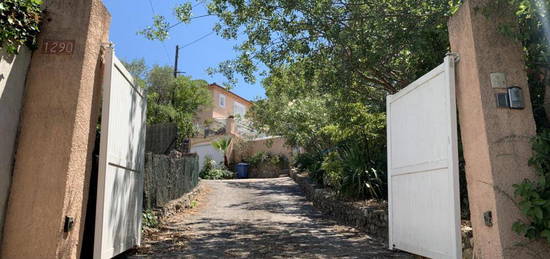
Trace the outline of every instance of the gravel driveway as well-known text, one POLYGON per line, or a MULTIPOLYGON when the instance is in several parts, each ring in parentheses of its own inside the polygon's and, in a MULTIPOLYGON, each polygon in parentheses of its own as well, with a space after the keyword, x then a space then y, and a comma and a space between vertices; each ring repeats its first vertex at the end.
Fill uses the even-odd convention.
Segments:
POLYGON ((289 257, 308 258, 325 258, 338 257, 371 258, 408 257, 407 255, 386 250, 381 240, 376 240, 352 228, 341 225, 325 217, 308 202, 292 179, 286 178, 216 181, 203 181, 206 191, 196 208, 174 216, 168 219, 168 223, 163 226, 160 231, 151 235, 143 242, 144 247, 137 258, 201 258, 224 257, 283 258, 289 257))

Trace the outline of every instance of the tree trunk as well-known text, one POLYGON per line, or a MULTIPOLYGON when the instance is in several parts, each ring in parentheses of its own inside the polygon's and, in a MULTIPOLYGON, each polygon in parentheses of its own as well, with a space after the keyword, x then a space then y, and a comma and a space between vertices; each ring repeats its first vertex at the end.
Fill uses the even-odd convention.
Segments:
POLYGON ((229 169, 228 160, 226 155, 224 153, 224 163, 225 167, 229 169))
POLYGON ((544 108, 547 120, 549 120, 550 122, 550 84, 547 82, 545 85, 545 89, 544 102, 543 106, 544 108))

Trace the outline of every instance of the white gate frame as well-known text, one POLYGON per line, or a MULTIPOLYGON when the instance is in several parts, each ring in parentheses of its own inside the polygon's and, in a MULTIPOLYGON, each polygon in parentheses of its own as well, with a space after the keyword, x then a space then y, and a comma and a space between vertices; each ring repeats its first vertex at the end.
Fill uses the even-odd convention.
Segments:
POLYGON ((113 257, 141 243, 141 229, 144 167, 146 100, 143 90, 136 86, 132 77, 115 55, 112 46, 104 48, 103 100, 102 108, 100 150, 97 192, 96 214, 94 244, 94 258, 100 259, 113 257))
MULTIPOLYGON (((455 92, 455 59, 451 53, 445 58, 444 63, 420 78, 396 94, 387 97, 387 128, 388 132, 387 137, 388 159, 388 196, 389 204, 388 208, 389 216, 389 245, 390 249, 395 248, 424 256, 435 258, 462 258, 460 223, 460 205, 459 182, 457 127, 456 101, 455 92), (398 168, 394 167, 394 162, 392 154, 392 127, 391 123, 392 109, 392 104, 401 98, 405 98, 416 90, 421 88, 431 80, 442 75, 449 86, 442 85, 446 87, 445 96, 440 97, 449 100, 445 104, 446 107, 435 107, 444 109, 448 117, 448 125, 447 129, 448 137, 448 154, 447 161, 421 161, 420 163, 403 166, 398 168), (450 236, 450 251, 438 251, 428 244, 416 244, 411 236, 408 241, 406 237, 398 237, 394 236, 394 225, 397 215, 394 214, 393 178, 408 174, 409 175, 416 173, 425 173, 436 170, 441 170, 446 168, 448 169, 447 181, 446 186, 451 194, 446 201, 451 205, 451 211, 446 212, 449 218, 445 219, 452 224, 445 232, 425 229, 421 231, 431 231, 439 233, 422 233, 429 235, 432 240, 437 238, 437 234, 448 233, 450 236)), ((399 228, 405 228, 414 229, 415 222, 409 221, 404 224, 400 222, 399 228)), ((408 221, 407 216, 399 215, 399 220, 408 221)), ((406 129, 401 129, 408 134, 412 134, 406 129)), ((414 131, 410 138, 416 138, 414 131)), ((416 107, 410 107, 412 111, 416 107)), ((408 193, 414 196, 416 193, 408 193)), ((439 241, 434 240, 433 244, 439 241)), ((434 207, 435 210, 440 209, 434 207)))

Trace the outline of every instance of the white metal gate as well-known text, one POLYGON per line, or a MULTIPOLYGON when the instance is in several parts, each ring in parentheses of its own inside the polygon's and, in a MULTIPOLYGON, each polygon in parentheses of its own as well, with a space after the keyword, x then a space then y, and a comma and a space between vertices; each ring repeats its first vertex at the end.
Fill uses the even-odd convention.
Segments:
POLYGON ((454 62, 453 56, 446 56, 444 63, 394 95, 388 96, 387 101, 388 153, 389 215, 389 243, 390 247, 433 258, 461 258, 460 217, 457 137, 454 62))
POLYGON ((112 48, 105 48, 104 58, 105 68, 104 75, 99 168, 94 249, 94 258, 110 258, 140 244, 140 235, 142 204, 145 137, 146 100, 142 90, 135 85, 132 77, 116 57, 112 48))

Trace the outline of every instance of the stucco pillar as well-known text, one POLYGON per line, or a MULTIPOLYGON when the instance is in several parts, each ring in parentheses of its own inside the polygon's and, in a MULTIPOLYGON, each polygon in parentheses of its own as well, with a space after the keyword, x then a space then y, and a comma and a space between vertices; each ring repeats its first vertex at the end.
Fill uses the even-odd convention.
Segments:
POLYGON ((6 217, 1 254, 0 258, 78 258, 84 223, 84 219, 91 158, 99 105, 98 101, 101 78, 100 60, 101 44, 107 42, 110 16, 100 0, 45 0, 45 6, 47 11, 39 38, 39 49, 34 52, 27 78, 13 178, 6 217), (64 222, 66 216, 74 218, 74 227, 68 232, 64 232, 64 222), (73 48, 69 47, 73 43, 73 48))
POLYGON ((534 178, 534 170, 528 166, 528 160, 532 154, 529 139, 535 135, 535 124, 532 111, 522 50, 520 43, 498 32, 498 27, 504 24, 516 26, 515 15, 505 1, 499 1, 502 5, 495 6, 492 0, 481 0, 475 1, 467 0, 449 22, 450 43, 452 51, 458 54, 461 60, 456 65, 457 91, 457 103, 464 151, 470 208, 474 237, 476 258, 538 258, 550 255, 546 246, 538 242, 530 242, 512 231, 512 224, 517 220, 523 218, 514 198, 514 189, 511 185, 519 183, 525 178, 534 178), (504 86, 518 86, 523 89, 525 108, 521 110, 513 110, 506 108, 497 108, 496 94, 506 92, 505 88, 493 88, 491 73, 504 73, 506 82, 504 86), (486 222, 483 217, 490 212, 492 216, 492 222, 486 222))

